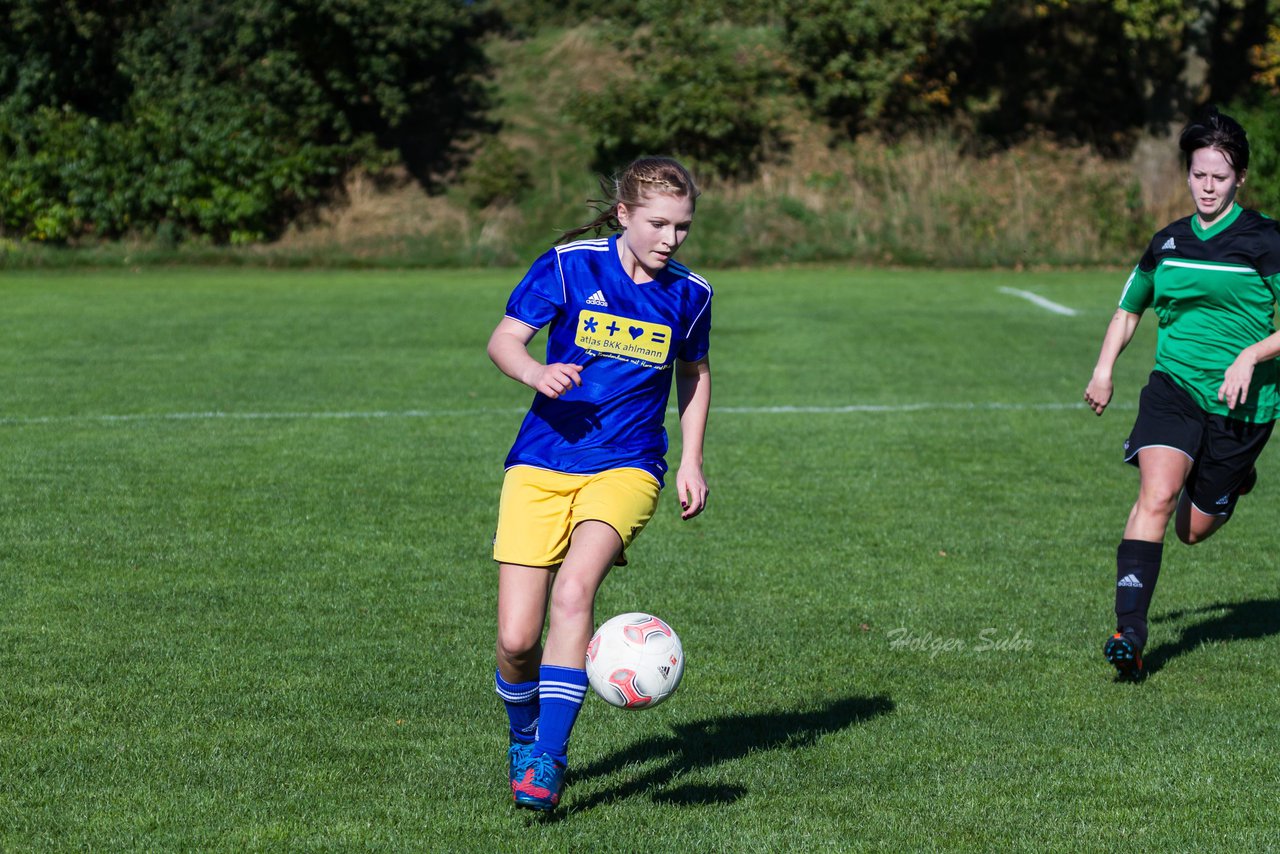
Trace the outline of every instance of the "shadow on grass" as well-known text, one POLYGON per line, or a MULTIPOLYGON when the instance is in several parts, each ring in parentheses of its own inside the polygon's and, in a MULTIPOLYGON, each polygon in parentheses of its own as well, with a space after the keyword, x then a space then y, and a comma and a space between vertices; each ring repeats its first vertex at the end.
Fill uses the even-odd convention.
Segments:
POLYGON ((1157 673, 1166 663, 1208 642, 1258 639, 1280 634, 1280 599, 1261 599, 1234 603, 1217 603, 1199 608, 1176 611, 1164 616, 1160 622, 1171 621, 1212 613, 1213 615, 1184 628, 1175 642, 1155 647, 1144 659, 1149 674, 1157 673), (1225 609, 1225 613, 1214 613, 1225 609))
POLYGON ((650 738, 569 772, 575 782, 611 774, 626 766, 664 760, 658 767, 581 800, 573 797, 563 817, 609 802, 648 793, 655 802, 687 806, 732 803, 746 795, 747 789, 737 784, 705 785, 671 785, 690 772, 741 758, 755 752, 780 749, 795 750, 810 746, 824 736, 892 712, 895 704, 886 696, 842 698, 809 712, 771 712, 726 715, 674 726, 672 735, 650 738))

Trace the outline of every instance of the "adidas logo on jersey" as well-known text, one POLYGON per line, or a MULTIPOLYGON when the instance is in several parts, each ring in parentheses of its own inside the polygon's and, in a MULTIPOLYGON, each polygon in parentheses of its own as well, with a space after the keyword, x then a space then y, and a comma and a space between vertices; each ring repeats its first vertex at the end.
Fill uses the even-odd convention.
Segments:
POLYGON ((1127 587, 1142 588, 1143 586, 1135 574, 1128 574, 1116 584, 1119 587, 1127 587))
POLYGON ((602 307, 608 307, 608 303, 601 290, 598 290, 586 299, 586 303, 602 307))
POLYGON ((1161 249, 1163 251, 1176 250, 1176 245, 1173 237, 1169 237, 1162 246, 1161 249))

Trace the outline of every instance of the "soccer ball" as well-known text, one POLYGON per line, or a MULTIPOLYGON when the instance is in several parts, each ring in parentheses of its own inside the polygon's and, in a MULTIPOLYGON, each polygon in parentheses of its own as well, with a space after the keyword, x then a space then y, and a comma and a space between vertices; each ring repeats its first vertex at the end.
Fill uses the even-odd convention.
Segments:
POLYGON ((601 625, 587 645, 586 670, 590 684, 597 695, 613 706, 628 709, 639 709, 655 706, 671 696, 680 684, 684 668, 684 657, 680 639, 667 623, 649 614, 634 612, 615 616, 601 625))

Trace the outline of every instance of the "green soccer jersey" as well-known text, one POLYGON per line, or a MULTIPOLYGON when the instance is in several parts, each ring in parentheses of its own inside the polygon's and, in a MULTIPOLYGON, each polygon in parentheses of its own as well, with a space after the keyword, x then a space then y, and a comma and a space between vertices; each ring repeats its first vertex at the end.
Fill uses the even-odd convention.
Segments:
POLYGON ((1274 220, 1236 205, 1221 221, 1204 230, 1194 215, 1178 220, 1157 233, 1127 282, 1120 300, 1120 308, 1138 314, 1153 307, 1159 321, 1155 368, 1168 374, 1207 411, 1258 424, 1274 420, 1280 411, 1280 396, 1275 359, 1257 365, 1245 402, 1231 410, 1216 397, 1226 371, 1244 348, 1260 341, 1274 332, 1273 320, 1280 287, 1280 232, 1274 220))

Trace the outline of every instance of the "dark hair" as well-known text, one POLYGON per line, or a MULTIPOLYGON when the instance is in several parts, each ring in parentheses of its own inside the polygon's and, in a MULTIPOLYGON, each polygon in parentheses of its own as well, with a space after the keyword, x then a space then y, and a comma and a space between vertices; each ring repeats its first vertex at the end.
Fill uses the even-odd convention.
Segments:
POLYGON ((556 242, 561 243, 589 232, 597 234, 606 227, 615 231, 621 228, 617 215, 619 202, 630 208, 642 206, 646 195, 653 193, 665 194, 696 201, 700 191, 688 170, 675 159, 664 157, 644 157, 634 161, 621 172, 610 178, 600 177, 600 187, 606 199, 590 201, 599 213, 591 222, 565 232, 556 242))
POLYGON ((1249 161, 1249 146, 1245 130, 1237 121, 1210 106, 1199 120, 1193 120, 1183 129, 1179 141, 1179 146, 1184 155, 1185 166, 1189 170, 1193 152, 1203 148, 1212 148, 1220 151, 1238 174, 1247 170, 1249 161))

